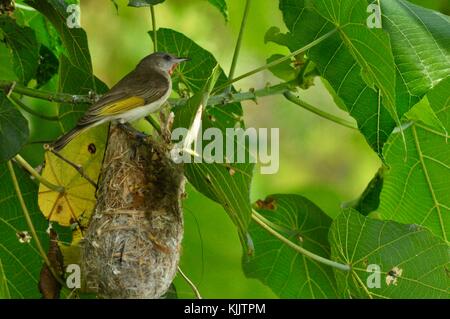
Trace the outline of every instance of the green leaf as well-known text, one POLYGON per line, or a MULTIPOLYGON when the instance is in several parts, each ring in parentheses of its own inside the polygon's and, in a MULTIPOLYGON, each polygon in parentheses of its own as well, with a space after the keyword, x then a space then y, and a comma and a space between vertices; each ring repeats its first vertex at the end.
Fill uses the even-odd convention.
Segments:
POLYGON ((335 270, 338 289, 340 297, 353 298, 450 298, 448 288, 450 283, 447 271, 449 264, 449 252, 447 244, 422 227, 415 225, 406 225, 388 221, 379 221, 365 217, 353 210, 346 210, 333 223, 330 230, 329 238, 332 258, 338 262, 351 264, 353 269, 349 272, 335 270))
POLYGON ((410 95, 421 96, 433 88, 443 79, 450 76, 450 18, 438 12, 423 8, 403 0, 397 0, 395 1, 381 1, 381 5, 383 16, 383 27, 389 34, 391 38, 393 53, 396 58, 396 62, 402 78, 406 85, 410 95))
POLYGON ((5 274, 3 266, 0 258, 0 299, 10 299, 11 297, 7 283, 7 281, 6 274, 5 274))
POLYGON ((450 127, 450 114, 449 110, 450 106, 450 94, 449 96, 450 88, 450 76, 444 80, 434 89, 427 94, 428 100, 436 116, 439 120, 444 126, 448 130, 450 127))
POLYGON ((224 17, 226 22, 230 21, 229 20, 229 14, 227 5, 225 0, 208 0, 208 2, 217 8, 224 17))
MULTIPOLYGON (((364 80, 368 77, 352 54, 353 44, 347 46, 340 35, 336 34, 309 51, 308 56, 315 64, 320 73, 330 84, 329 88, 333 96, 338 96, 345 105, 346 110, 357 120, 358 126, 370 145, 377 153, 381 154, 383 145, 396 124, 389 112, 380 90, 372 89, 364 80)), ((336 27, 331 22, 325 19, 305 4, 305 0, 280 0, 280 9, 283 14, 284 21, 289 30, 288 34, 282 34, 275 28, 271 28, 266 35, 266 39, 286 46, 293 51, 303 46, 336 27)), ((420 97, 410 95, 401 75, 398 70, 401 56, 394 56, 397 68, 396 74, 392 79, 396 78, 396 82, 391 86, 396 88, 395 97, 396 112, 399 117, 407 111, 420 100, 420 97)), ((374 30, 370 31, 361 31, 361 46, 378 43, 368 41, 363 37, 368 32, 379 33, 383 30, 374 30)), ((400 43, 392 42, 394 53, 395 47, 400 43)), ((342 16, 342 19, 355 19, 355 15, 348 18, 342 16)), ((360 21, 364 17, 360 11, 360 21)), ((385 39, 387 35, 382 35, 381 39, 385 39)), ((364 16, 368 16, 364 8, 364 16)), ((360 22, 358 28, 363 28, 360 22)), ((426 68, 434 67, 430 64, 426 68)))
MULTIPOLYGON (((53 0, 26 0, 25 2, 43 14, 52 24, 60 36, 63 45, 64 45, 67 57, 73 66, 80 69, 84 72, 92 74, 92 65, 88 45, 86 33, 82 28, 69 28, 67 23, 69 19, 76 12, 68 12, 68 6, 70 5, 63 1, 53 0)), ((95 80, 93 76, 91 78, 91 83, 87 86, 95 91, 95 80)), ((66 92, 70 94, 74 92, 66 92)))
MULTIPOLYGON (((281 298, 336 298, 337 294, 335 280, 331 268, 315 261, 295 251, 260 227, 253 221, 248 228, 253 241, 255 249, 253 255, 243 257, 243 266, 246 276, 258 279, 268 286, 281 298)), ((332 221, 324 212, 308 199, 298 195, 277 194, 268 196, 264 201, 258 201, 256 205, 259 213, 269 221, 270 225, 294 243, 310 251, 326 258, 330 256, 330 248, 327 237, 332 221)))
POLYGON ((393 54, 388 34, 382 29, 367 27, 367 0, 323 0, 313 2, 314 6, 318 13, 338 28, 339 33, 344 44, 362 69, 362 77, 371 88, 378 88, 382 93, 384 104, 393 119, 400 123, 399 116, 396 107, 396 74, 393 54))
POLYGON ((17 154, 28 140, 29 133, 28 122, 16 108, 11 103, 3 92, 0 92, 0 163, 8 160, 17 154))
MULTIPOLYGON (((405 129, 405 133, 407 145, 407 152, 406 154, 399 134, 393 134, 385 146, 383 152, 389 170, 385 176, 385 183, 381 195, 380 213, 384 218, 406 223, 413 223, 425 226, 430 229, 433 233, 448 242, 450 235, 450 186, 450 147, 447 136, 443 132, 420 122, 415 122, 405 129)), ((428 100, 437 117, 444 126, 446 131, 450 130, 450 118, 449 114, 450 102, 448 93, 450 89, 450 77, 428 93, 428 100)))
POLYGON ((44 85, 49 81, 50 81, 52 77, 58 73, 59 61, 52 51, 45 46, 42 45, 40 49, 40 62, 37 71, 36 77, 37 83, 37 87, 40 87, 44 85))
MULTIPOLYGON (((69 59, 64 56, 61 56, 60 60, 58 92, 85 95, 87 95, 93 92, 98 93, 105 93, 108 89, 106 85, 99 80, 91 73, 79 68, 71 63, 69 59), (92 81, 94 81, 97 92, 94 91, 92 85, 92 81)), ((75 104, 63 103, 59 106, 58 113, 59 111, 61 133, 65 132, 73 128, 76 124, 78 120, 85 112, 89 105, 87 104, 75 104)))
POLYGON ((21 83, 26 85, 35 75, 38 66, 39 58, 39 45, 32 29, 28 27, 21 27, 10 17, 4 15, 0 17, 0 29, 2 30, 5 42, 11 50, 13 56, 14 70, 21 83))
POLYGON ((159 4, 164 2, 166 0, 130 0, 128 4, 128 6, 135 7, 141 7, 154 5, 159 4))
MULTIPOLYGON (((31 235, 26 222, 9 173, 6 164, 0 164, 0 231, 1 235, 0 254, 0 263, 3 267, 4 278, 6 278, 8 290, 11 298, 39 298, 40 294, 38 288, 38 283, 39 275, 43 262, 36 247, 36 239, 32 237, 29 241, 27 234, 31 235), (23 243, 19 241, 20 235, 26 238, 23 243)), ((40 212, 37 206, 37 185, 20 169, 15 169, 15 173, 18 179, 24 199, 41 242, 46 246, 48 245, 48 236, 46 233, 48 223, 40 212)))
MULTIPOLYGON (((227 164, 227 158, 223 158, 221 163, 193 163, 185 165, 185 174, 196 189, 206 196, 222 205, 234 223, 237 225, 241 241, 245 247, 247 243, 246 229, 251 217, 250 186, 253 172, 254 164, 249 161, 250 155, 245 146, 237 143, 237 137, 228 136, 233 142, 235 152, 241 152, 245 154, 246 163, 239 163, 227 164)), ((180 56, 190 57, 191 61, 181 64, 175 71, 172 77, 174 91, 181 95, 202 91, 217 62, 212 54, 202 48, 182 34, 172 30, 163 28, 158 30, 157 36, 159 49, 180 56)), ((218 128, 223 136, 227 135, 226 128, 244 128, 243 118, 243 111, 239 102, 225 105, 209 106, 205 109, 202 119, 202 134, 209 128, 218 128)), ((174 109, 175 119, 178 123, 185 122, 181 124, 174 123, 174 128, 178 126, 189 127, 184 123, 190 123, 197 109, 193 108, 183 114, 185 105, 174 109), (184 117, 188 120, 179 120, 184 117)), ((216 85, 219 86, 227 81, 225 74, 221 69, 216 85)), ((224 140, 223 147, 223 154, 226 154, 224 140)), ((151 31, 149 36, 153 36, 151 31)))
MULTIPOLYGON (((277 65, 268 69, 277 77, 285 81, 289 81, 293 80, 297 77, 298 73, 296 69, 291 65, 292 61, 288 60, 284 62, 277 65)), ((265 61, 269 64, 274 61, 284 57, 284 55, 280 54, 275 54, 271 56, 265 61)))
POLYGON ((18 77, 15 73, 13 67, 13 62, 12 53, 6 46, 6 45, 0 42, 0 61, 2 61, 2 63, 0 63, 0 76, 2 80, 18 81, 18 77))
POLYGON ((383 185, 383 181, 384 181, 383 177, 385 169, 383 165, 377 172, 373 178, 369 183, 364 191, 360 197, 354 202, 351 203, 344 206, 348 207, 352 207, 360 213, 365 216, 369 215, 372 212, 378 209, 380 202, 380 196, 383 185))

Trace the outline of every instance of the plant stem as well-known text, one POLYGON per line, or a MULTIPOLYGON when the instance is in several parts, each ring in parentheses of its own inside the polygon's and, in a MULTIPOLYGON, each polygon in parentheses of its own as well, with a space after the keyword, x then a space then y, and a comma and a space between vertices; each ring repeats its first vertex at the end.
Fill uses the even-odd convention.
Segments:
POLYGON ((255 222, 269 233, 299 253, 303 255, 316 261, 334 268, 345 271, 350 271, 351 269, 350 265, 342 264, 328 259, 315 254, 294 243, 273 229, 264 222, 261 217, 262 217, 258 212, 252 209, 252 218, 255 222))
POLYGON ((154 5, 150 5, 151 16, 152 24, 153 38, 154 48, 154 52, 157 52, 158 50, 157 32, 156 27, 156 19, 154 5))
POLYGON ((149 114, 146 118, 146 119, 152 126, 161 136, 162 132, 162 131, 160 126, 158 122, 150 115, 149 114))
POLYGON ((72 104, 91 103, 95 102, 97 97, 94 94, 90 95, 75 95, 64 93, 57 93, 29 88, 15 83, 14 81, 10 81, 0 80, 0 89, 8 90, 12 89, 13 92, 40 99, 46 100, 51 102, 66 103, 72 104))
MULTIPOLYGON (((246 92, 234 93, 225 93, 217 95, 210 96, 208 100, 207 105, 220 105, 229 103, 240 102, 250 100, 256 101, 260 97, 264 97, 274 95, 282 94, 290 90, 291 86, 290 82, 285 82, 273 86, 269 86, 261 89, 256 90, 252 89, 246 92)), ((181 106, 185 104, 187 100, 185 97, 180 99, 169 99, 169 102, 172 107, 177 107, 181 106)))
POLYGON ((217 88, 216 88, 214 92, 219 91, 238 81, 255 74, 277 65, 283 62, 292 58, 292 57, 304 52, 317 45, 331 36, 338 30, 334 29, 301 48, 293 52, 288 55, 274 61, 270 63, 255 69, 235 78, 228 81, 217 88))
POLYGON ((65 284, 57 273, 53 268, 44 250, 32 221, 21 192, 19 184, 12 165, 11 161, 8 161, 7 164, 13 183, 14 187, 22 209, 26 222, 33 238, 35 239, 37 248, 46 265, 47 265, 55 279, 64 287, 65 284))
POLYGON ((65 189, 64 187, 53 184, 46 179, 37 172, 27 161, 18 154, 13 158, 18 162, 18 163, 34 177, 41 183, 45 185, 48 188, 59 193, 64 193, 65 189))
POLYGON ((23 103, 20 99, 13 95, 10 95, 9 98, 13 103, 26 112, 32 115, 45 120, 50 121, 59 121, 59 117, 57 116, 47 116, 39 113, 30 108, 23 103))
POLYGON ((202 297, 199 291, 195 285, 183 272, 179 266, 178 267, 178 271, 183 278, 188 284, 191 288, 196 296, 197 299, 202 299, 202 297))
POLYGON ((287 91, 283 93, 283 94, 288 100, 317 115, 321 117, 341 125, 352 129, 357 129, 357 128, 353 123, 348 121, 321 110, 311 105, 295 96, 292 92, 287 91))
MULTIPOLYGON (((235 49, 229 74, 229 79, 232 80, 234 76, 239 56, 242 43, 242 41, 247 20, 248 16, 250 10, 251 0, 246 0, 246 2, 243 16, 237 41, 235 49)), ((231 90, 231 85, 226 89, 226 93, 229 93, 231 90)))

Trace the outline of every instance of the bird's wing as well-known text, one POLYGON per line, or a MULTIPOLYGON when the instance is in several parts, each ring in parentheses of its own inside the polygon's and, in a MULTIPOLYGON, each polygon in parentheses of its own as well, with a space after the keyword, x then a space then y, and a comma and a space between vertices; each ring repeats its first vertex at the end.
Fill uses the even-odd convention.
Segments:
POLYGON ((162 79, 155 80, 155 76, 149 80, 140 78, 131 72, 118 83, 98 101, 89 108, 83 117, 79 120, 78 125, 84 126, 95 122, 107 116, 112 116, 124 113, 138 107, 146 105, 158 100, 166 94, 169 87, 169 85, 160 85, 162 84, 161 80, 168 80, 161 74, 162 79))

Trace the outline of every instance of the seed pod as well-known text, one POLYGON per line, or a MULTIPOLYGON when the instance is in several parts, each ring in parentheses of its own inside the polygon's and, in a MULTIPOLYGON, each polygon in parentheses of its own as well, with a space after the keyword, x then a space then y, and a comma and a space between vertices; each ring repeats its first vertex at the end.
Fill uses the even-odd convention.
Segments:
POLYGON ((158 298, 166 293, 176 274, 180 253, 180 247, 183 234, 183 216, 181 206, 181 201, 184 190, 184 177, 181 165, 172 163, 166 143, 152 140, 145 144, 132 138, 120 128, 112 127, 105 156, 97 193, 97 204, 86 234, 83 246, 83 279, 85 290, 96 293, 101 298, 158 298))

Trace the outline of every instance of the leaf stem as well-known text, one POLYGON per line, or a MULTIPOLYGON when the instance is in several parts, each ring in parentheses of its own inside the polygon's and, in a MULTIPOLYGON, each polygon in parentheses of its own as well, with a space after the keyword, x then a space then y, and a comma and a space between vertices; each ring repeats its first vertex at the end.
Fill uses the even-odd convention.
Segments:
POLYGON ((321 117, 346 127, 353 129, 357 129, 356 125, 355 125, 351 122, 321 110, 311 105, 295 96, 292 92, 287 91, 283 93, 283 94, 286 99, 303 108, 321 117))
POLYGON ((21 101, 20 99, 13 95, 11 95, 7 98, 9 98, 11 102, 17 106, 22 109, 26 112, 36 117, 49 121, 59 121, 59 117, 57 116, 49 116, 41 114, 37 112, 30 108, 21 101))
POLYGON ((339 263, 323 257, 315 254, 294 243, 273 229, 264 222, 262 217, 256 210, 252 209, 252 218, 255 222, 269 233, 299 253, 303 255, 316 261, 334 268, 345 271, 350 271, 351 269, 350 265, 344 264, 339 263))
POLYGON ((66 285, 54 269, 49 260, 45 252, 38 236, 27 207, 22 195, 20 187, 12 165, 11 161, 8 161, 7 164, 15 190, 17 196, 20 204, 27 224, 33 238, 35 239, 37 248, 43 260, 50 270, 55 279, 63 286, 66 285))
MULTIPOLYGON (((234 76, 239 56, 242 43, 242 41, 247 20, 250 9, 251 4, 251 0, 246 0, 243 17, 241 23, 240 29, 238 37, 233 56, 232 61, 232 62, 229 74, 229 80, 232 80, 234 76)), ((227 93, 231 92, 231 85, 227 87, 226 92, 227 93)))
POLYGON ((156 17, 155 12, 154 5, 150 5, 151 16, 152 24, 153 39, 154 47, 154 52, 157 52, 158 50, 157 32, 156 25, 156 17))
POLYGON ((242 75, 228 81, 223 84, 215 89, 214 92, 219 91, 238 81, 255 74, 277 65, 292 58, 292 57, 304 52, 317 45, 325 40, 334 34, 338 29, 334 29, 301 48, 283 57, 272 62, 257 68, 242 75))
POLYGON ((185 281, 186 281, 193 291, 197 299, 202 299, 202 297, 198 289, 195 285, 183 272, 179 266, 178 267, 178 271, 185 281))
POLYGON ((41 183, 45 185, 48 188, 52 190, 60 193, 64 193, 65 189, 64 187, 56 185, 50 182, 38 173, 25 159, 18 154, 13 158, 18 162, 18 163, 34 177, 41 183))

